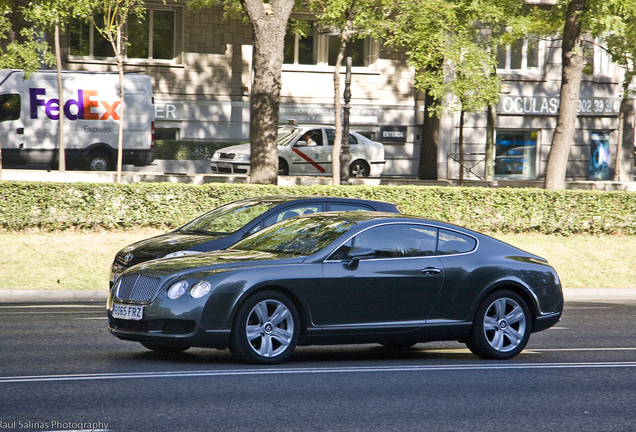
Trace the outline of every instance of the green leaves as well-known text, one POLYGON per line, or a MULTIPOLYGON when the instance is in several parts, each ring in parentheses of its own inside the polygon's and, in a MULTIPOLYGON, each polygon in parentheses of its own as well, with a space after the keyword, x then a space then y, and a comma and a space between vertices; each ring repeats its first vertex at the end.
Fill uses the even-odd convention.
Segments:
POLYGON ((0 187, 0 230, 18 231, 32 229, 41 229, 46 231, 112 229, 149 227, 174 229, 201 214, 223 204, 243 198, 273 195, 315 195, 352 197, 381 200, 395 203, 403 213, 450 222, 480 231, 495 233, 535 233, 569 235, 574 233, 636 235, 636 192, 608 192, 577 190, 551 191, 540 189, 430 187, 412 186, 288 186, 212 183, 200 186, 168 183, 105 184, 23 182, 1 182, 0 187))

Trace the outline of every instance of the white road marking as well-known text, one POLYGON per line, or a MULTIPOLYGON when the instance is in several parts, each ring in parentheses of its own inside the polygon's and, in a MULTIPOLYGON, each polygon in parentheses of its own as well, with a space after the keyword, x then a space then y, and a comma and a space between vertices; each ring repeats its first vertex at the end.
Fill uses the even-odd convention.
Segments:
POLYGON ((545 369, 569 369, 592 368, 596 369, 615 368, 636 368, 636 362, 592 362, 588 363, 541 363, 531 364, 527 363, 513 364, 508 363, 456 365, 383 366, 371 367, 299 368, 248 369, 230 370, 149 372, 127 373, 77 374, 0 377, 0 384, 12 383, 78 381, 130 379, 166 378, 209 377, 271 375, 320 374, 353 373, 439 372, 456 371, 522 370, 545 369))

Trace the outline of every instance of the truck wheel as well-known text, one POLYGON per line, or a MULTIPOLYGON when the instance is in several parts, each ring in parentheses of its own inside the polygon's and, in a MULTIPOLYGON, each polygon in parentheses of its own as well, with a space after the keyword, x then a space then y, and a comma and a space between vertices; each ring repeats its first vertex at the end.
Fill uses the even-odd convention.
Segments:
POLYGON ((110 163, 110 159, 106 154, 102 153, 93 153, 88 156, 87 162, 87 166, 89 171, 106 171, 111 168, 110 163))

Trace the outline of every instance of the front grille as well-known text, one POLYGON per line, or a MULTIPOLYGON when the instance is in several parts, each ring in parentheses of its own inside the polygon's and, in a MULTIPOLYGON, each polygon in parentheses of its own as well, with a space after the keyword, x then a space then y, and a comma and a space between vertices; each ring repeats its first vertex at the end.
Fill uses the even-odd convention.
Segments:
POLYGON ((153 298, 160 286, 160 279, 143 275, 128 275, 123 277, 118 287, 116 295, 118 299, 144 302, 149 301, 153 298))
POLYGON ((236 155, 233 153, 220 153, 219 158, 220 159, 232 160, 234 159, 236 155))
POLYGON ((137 321, 117 319, 109 317, 109 324, 111 328, 118 330, 145 333, 180 334, 191 334, 195 329, 196 324, 195 321, 189 320, 166 319, 162 320, 137 321))

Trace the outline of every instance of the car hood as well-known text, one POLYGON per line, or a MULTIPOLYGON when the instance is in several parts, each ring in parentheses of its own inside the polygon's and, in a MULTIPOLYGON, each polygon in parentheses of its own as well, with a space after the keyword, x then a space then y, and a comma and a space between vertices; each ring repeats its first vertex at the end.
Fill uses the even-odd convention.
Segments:
POLYGON ((269 265, 298 264, 302 263, 306 257, 288 254, 253 251, 224 250, 212 252, 173 258, 153 260, 135 266, 123 274, 131 274, 135 273, 164 278, 168 276, 182 276, 195 273, 215 273, 240 268, 269 265))
POLYGON ((222 149, 219 150, 224 153, 246 154, 250 154, 250 143, 242 143, 244 144, 240 144, 222 148, 222 149))
POLYGON ((222 248, 228 245, 224 245, 214 248, 197 248, 198 245, 218 239, 221 239, 229 235, 224 233, 212 234, 198 234, 175 231, 157 236, 156 236, 133 243, 120 251, 120 254, 132 253, 133 255, 150 259, 160 258, 172 252, 183 250, 193 250, 208 251, 222 248))

